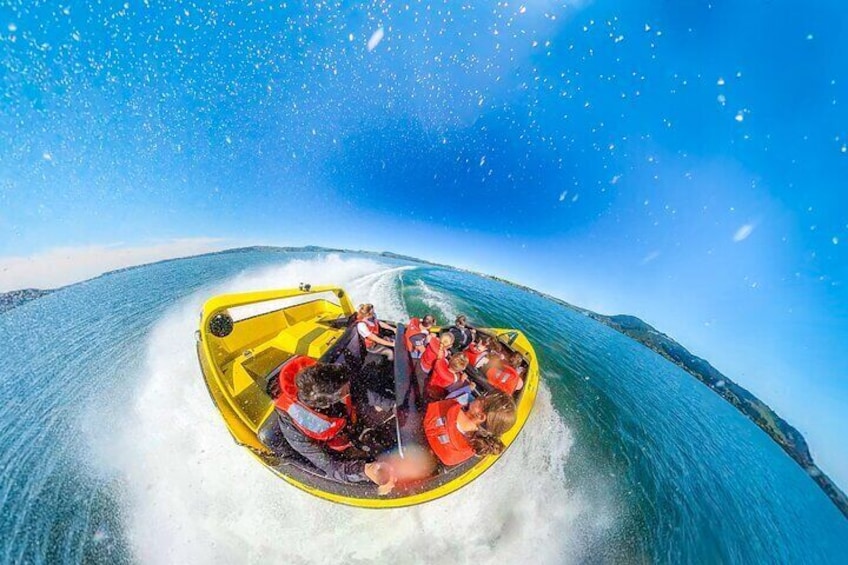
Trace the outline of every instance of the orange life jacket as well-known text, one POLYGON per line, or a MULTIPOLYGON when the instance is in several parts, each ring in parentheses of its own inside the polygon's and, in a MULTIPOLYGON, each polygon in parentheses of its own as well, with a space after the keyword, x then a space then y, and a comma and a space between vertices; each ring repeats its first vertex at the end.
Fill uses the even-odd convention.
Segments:
POLYGON ((506 365, 499 367, 493 367, 488 370, 486 374, 487 380, 496 388, 510 395, 523 386, 523 381, 514 367, 506 365))
POLYGON ((433 365, 438 358, 445 357, 441 349, 441 345, 438 337, 434 335, 430 335, 429 339, 428 339, 426 348, 420 359, 420 364, 421 368, 425 373, 429 373, 433 369, 433 365))
POLYGON ((423 332, 420 323, 420 319, 416 317, 410 319, 409 323, 407 325, 404 336, 404 339, 407 351, 411 353, 413 351, 414 347, 410 339, 412 337, 423 332))
MULTIPOLYGON (((326 443, 331 449, 342 451, 351 446, 350 442, 342 431, 346 426, 348 419, 344 418, 331 417, 316 411, 298 400, 296 379, 296 375, 305 368, 313 365, 317 362, 312 358, 296 355, 283 365, 280 371, 279 378, 280 395, 275 399, 275 405, 278 410, 287 414, 296 427, 308 437, 326 443)), ((355 421, 355 416, 349 395, 345 400, 348 414, 351 421, 355 421)))
POLYGON ((423 423, 425 435, 432 450, 442 463, 449 466, 459 464, 473 457, 475 453, 468 440, 457 427, 457 415, 462 406, 453 399, 430 403, 427 408, 423 423))
MULTIPOLYGON (((370 333, 376 336, 379 336, 380 326, 376 318, 372 317, 361 319, 358 321, 364 323, 367 327, 370 333)), ((366 348, 370 348, 374 346, 376 342, 371 339, 367 337, 363 337, 366 348)))
POLYGON ((481 349, 473 342, 464 352, 469 361, 469 366, 475 367, 477 362, 480 357, 485 351, 481 349))
POLYGON ((460 375, 451 369, 448 362, 443 358, 439 358, 435 363, 427 387, 427 393, 429 398, 438 399, 444 398, 446 394, 446 389, 460 380, 460 375))

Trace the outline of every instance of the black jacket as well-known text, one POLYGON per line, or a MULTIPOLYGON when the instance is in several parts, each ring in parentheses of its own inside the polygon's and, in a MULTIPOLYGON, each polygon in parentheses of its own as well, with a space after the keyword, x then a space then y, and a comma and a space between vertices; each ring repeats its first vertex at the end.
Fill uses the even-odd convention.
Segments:
POLYGON ((331 449, 324 443, 310 438, 303 434, 294 424, 288 415, 277 410, 279 428, 283 436, 292 449, 307 460, 329 478, 341 482, 349 482, 353 483, 370 481, 364 473, 365 460, 345 460, 336 452, 331 449))

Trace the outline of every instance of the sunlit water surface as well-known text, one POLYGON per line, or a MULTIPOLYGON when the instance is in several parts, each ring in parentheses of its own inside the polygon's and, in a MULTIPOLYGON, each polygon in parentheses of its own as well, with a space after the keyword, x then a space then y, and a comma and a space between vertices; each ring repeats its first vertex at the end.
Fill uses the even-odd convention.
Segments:
POLYGON ((3 402, 0 414, 0 562, 54 562, 58 561, 183 563, 284 562, 289 563, 430 562, 509 563, 533 559, 543 563, 719 562, 844 563, 848 555, 848 523, 816 486, 766 435, 696 380, 652 352, 600 324, 545 299, 499 283, 461 272, 355 254, 335 255, 247 251, 168 262, 113 274, 65 289, 0 315, 3 402), (420 507, 382 511, 347 508, 318 499, 286 485, 234 444, 205 390, 196 360, 193 334, 202 302, 211 295, 226 292, 294 286, 303 281, 345 286, 356 302, 373 301, 382 317, 395 320, 432 311, 443 323, 463 311, 478 325, 522 328, 534 344, 541 363, 543 387, 528 425, 500 462, 468 488, 420 507))

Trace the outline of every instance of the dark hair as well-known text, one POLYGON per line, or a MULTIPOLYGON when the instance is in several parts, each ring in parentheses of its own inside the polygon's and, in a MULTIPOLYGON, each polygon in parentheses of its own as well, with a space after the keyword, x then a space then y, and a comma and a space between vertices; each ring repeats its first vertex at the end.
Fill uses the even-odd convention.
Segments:
POLYGON ((491 338, 490 341, 491 344, 489 348, 490 350, 499 354, 503 353, 505 348, 503 344, 499 340, 495 338, 491 338))
POLYGON ((490 337, 484 334, 478 333, 475 338, 474 342, 479 346, 483 346, 487 349, 491 349, 491 343, 492 341, 490 337))
POLYGON ((501 454, 505 448, 505 446, 501 440, 487 432, 478 430, 473 436, 469 438, 469 442, 476 455, 480 456, 497 455, 501 454))
POLYGON ((373 304, 367 303, 365 304, 360 304, 357 310, 357 314, 360 319, 369 317, 374 314, 374 308, 373 304))
POLYGON ((515 368, 519 368, 523 365, 524 359, 520 352, 514 352, 509 355, 509 365, 515 368))
POLYGON ((314 409, 319 410, 325 409, 340 401, 339 391, 349 380, 349 376, 343 367, 336 365, 319 363, 303 369, 296 375, 295 379, 298 390, 298 399, 305 404, 314 409))

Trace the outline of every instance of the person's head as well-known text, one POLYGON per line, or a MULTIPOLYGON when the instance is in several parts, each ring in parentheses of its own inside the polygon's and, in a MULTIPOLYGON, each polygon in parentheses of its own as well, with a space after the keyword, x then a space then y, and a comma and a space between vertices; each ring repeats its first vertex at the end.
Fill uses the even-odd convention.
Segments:
POLYGON ((440 335, 440 344, 446 348, 450 348, 453 346, 455 339, 453 334, 449 332, 446 332, 440 335))
POLYGON ((483 396, 472 401, 466 408, 466 416, 476 424, 479 430, 481 429, 493 436, 498 438, 509 430, 516 422, 516 406, 512 398, 500 391, 492 391, 483 396))
POLYGON ((521 366, 523 362, 523 358, 521 354, 517 352, 513 352, 509 357, 509 364, 513 367, 517 368, 521 366))
POLYGON ((435 323, 435 319, 433 315, 429 314, 428 314, 423 317, 421 324, 423 327, 428 328, 434 325, 435 323))
POLYGON ((510 397, 500 391, 492 391, 485 396, 471 402, 466 409, 466 416, 477 424, 477 429, 468 440, 476 455, 480 456, 499 455, 505 448, 500 436, 514 426, 516 419, 516 406, 510 397))
POLYGON ((357 314, 360 319, 363 319, 371 317, 374 315, 374 308, 373 304, 360 304, 357 310, 357 314))
POLYGON ((482 350, 486 350, 490 349, 491 341, 489 337, 485 335, 479 335, 475 338, 475 342, 478 348, 482 350))
MULTIPOLYGON (((485 367, 485 373, 492 369, 499 369, 503 367, 503 362, 501 358, 496 354, 490 354, 487 359, 487 363, 485 367)), ((495 353, 493 349, 492 353, 495 353)))
POLYGON ((449 365, 450 369, 456 372, 464 371, 467 367, 469 362, 467 358, 464 354, 460 353, 450 358, 449 365))
POLYGON ((298 399, 308 406, 316 410, 324 410, 341 401, 349 394, 349 379, 347 373, 341 366, 330 364, 319 363, 303 369, 296 375, 295 379, 298 390, 298 399))
POLYGON ((458 327, 465 327, 467 323, 467 319, 465 315, 458 315, 455 321, 455 325, 458 327))

